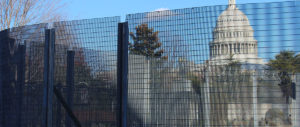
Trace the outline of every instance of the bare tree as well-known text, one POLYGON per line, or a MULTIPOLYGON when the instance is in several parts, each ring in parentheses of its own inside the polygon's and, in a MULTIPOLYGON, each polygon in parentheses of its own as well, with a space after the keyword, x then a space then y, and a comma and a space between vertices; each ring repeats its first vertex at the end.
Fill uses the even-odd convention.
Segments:
MULTIPOLYGON (((65 20, 63 13, 63 8, 66 3, 62 0, 0 0, 0 31, 4 31, 4 30, 8 29, 9 35, 8 33, 9 38, 14 39, 14 43, 10 43, 10 51, 12 56, 18 48, 18 45, 24 43, 25 41, 27 42, 26 47, 30 47, 26 51, 26 75, 25 82, 38 82, 43 80, 43 58, 44 40, 43 42, 44 29, 47 28, 49 22, 53 22, 61 20, 65 20), (36 25, 30 25, 34 23, 36 25)), ((59 27, 59 31, 67 31, 67 27, 59 27)), ((67 36, 66 40, 71 40, 72 37, 67 36)))
POLYGON ((0 30, 2 30, 14 27, 23 26, 29 24, 39 23, 43 22, 47 22, 56 21, 62 18, 62 7, 66 4, 61 0, 1 0, 0 3, 0 30))
MULTIPOLYGON (((10 29, 9 33, 9 37, 15 39, 15 41, 12 45, 11 53, 15 51, 20 43, 23 43, 25 39, 30 47, 30 49, 27 49, 26 62, 26 74, 29 77, 26 77, 26 81, 37 81, 42 80, 43 56, 43 50, 44 46, 43 41, 43 29, 48 27, 46 24, 37 24, 38 23, 46 23, 58 21, 64 19, 63 10, 62 10, 66 3, 61 0, 0 0, 0 31, 7 29, 10 29), (29 25, 31 24, 35 24, 37 25, 29 25)), ((64 27, 60 27, 59 31, 62 31, 62 29, 67 29, 64 27)))

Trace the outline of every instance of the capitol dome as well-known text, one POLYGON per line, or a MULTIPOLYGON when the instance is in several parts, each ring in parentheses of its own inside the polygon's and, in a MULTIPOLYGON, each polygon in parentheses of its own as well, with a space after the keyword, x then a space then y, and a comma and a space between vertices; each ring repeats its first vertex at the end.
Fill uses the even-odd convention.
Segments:
POLYGON ((254 31, 246 15, 236 7, 235 0, 229 0, 229 5, 227 9, 219 15, 216 26, 213 32, 213 40, 210 44, 210 53, 211 61, 216 61, 213 63, 226 64, 226 60, 230 57, 240 62, 250 63, 257 64, 261 64, 263 63, 262 59, 258 58, 257 47, 257 41, 254 37, 254 31))
POLYGON ((228 7, 224 12, 222 12, 220 16, 219 16, 217 21, 217 25, 215 29, 216 31, 229 30, 248 30, 253 31, 252 27, 251 27, 248 19, 246 15, 241 11, 237 8, 236 7, 232 8, 228 7))

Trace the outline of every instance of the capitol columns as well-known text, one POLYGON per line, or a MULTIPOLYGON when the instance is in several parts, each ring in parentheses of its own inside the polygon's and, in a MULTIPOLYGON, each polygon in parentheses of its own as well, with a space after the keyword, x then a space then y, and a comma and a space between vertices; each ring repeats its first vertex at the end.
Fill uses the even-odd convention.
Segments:
POLYGON ((242 43, 239 43, 239 50, 240 48, 239 53, 242 54, 242 43))
POLYGON ((219 55, 219 45, 217 43, 216 47, 216 51, 217 51, 216 55, 219 55))
POLYGON ((230 48, 228 43, 227 46, 228 47, 227 50, 227 54, 230 54, 230 48))
POLYGON ((219 50, 219 55, 221 55, 221 44, 218 44, 219 50))

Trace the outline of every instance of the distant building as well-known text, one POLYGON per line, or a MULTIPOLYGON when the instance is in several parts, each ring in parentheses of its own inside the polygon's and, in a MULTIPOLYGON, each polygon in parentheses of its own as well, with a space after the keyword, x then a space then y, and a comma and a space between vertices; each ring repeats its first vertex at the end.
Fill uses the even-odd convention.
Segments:
POLYGON ((254 31, 246 15, 236 7, 235 0, 229 0, 229 6, 218 18, 216 26, 213 32, 213 41, 209 43, 210 49, 210 63, 216 65, 224 64, 228 63, 228 59, 231 57, 235 60, 243 63, 258 64, 263 64, 263 60, 258 57, 258 52, 257 41, 254 37, 254 31))
POLYGON ((144 56, 140 55, 136 55, 130 54, 129 58, 128 91, 128 99, 129 117, 135 117, 136 119, 132 121, 129 121, 129 125, 132 126, 146 127, 155 126, 175 126, 182 127, 197 126, 201 126, 201 97, 192 90, 191 81, 178 76, 178 70, 167 69, 164 73, 161 68, 157 67, 158 63, 155 59, 148 59, 144 56))
MULTIPOLYGON (((213 32, 213 41, 209 42, 210 52, 210 58, 206 66, 210 66, 209 73, 210 77, 218 77, 222 76, 221 71, 218 67, 227 64, 232 61, 236 61, 242 64, 242 69, 252 73, 261 73, 266 65, 262 58, 258 58, 258 48, 257 41, 254 37, 254 31, 246 15, 242 11, 237 8, 235 0, 229 0, 229 4, 226 10, 221 13, 217 20, 216 26, 213 32)), ((218 114, 211 113, 211 122, 219 121, 219 124, 228 124, 221 120, 226 120, 230 122, 234 125, 252 125, 256 122, 266 122, 266 119, 268 112, 275 109, 283 111, 286 114, 282 116, 286 118, 282 124, 289 124, 287 119, 290 112, 292 111, 289 111, 286 105, 280 89, 277 85, 278 82, 269 79, 269 82, 261 82, 252 80, 253 75, 251 75, 246 83, 240 82, 239 91, 233 91, 236 99, 228 98, 228 102, 224 103, 215 102, 211 102, 211 110, 226 110, 224 116, 222 113, 218 114), (218 119, 214 119, 214 116, 223 115, 218 119)), ((231 93, 227 89, 222 88, 222 92, 227 93, 225 92, 231 93)), ((218 84, 223 86, 229 83, 228 81, 223 81, 223 84, 218 84)), ((254 78, 265 78, 262 74, 261 75, 254 78)), ((204 94, 212 94, 209 96, 215 96, 208 91, 204 94)), ((210 90, 218 89, 213 86, 210 90)), ((224 98, 225 97, 220 97, 216 100, 224 98)))

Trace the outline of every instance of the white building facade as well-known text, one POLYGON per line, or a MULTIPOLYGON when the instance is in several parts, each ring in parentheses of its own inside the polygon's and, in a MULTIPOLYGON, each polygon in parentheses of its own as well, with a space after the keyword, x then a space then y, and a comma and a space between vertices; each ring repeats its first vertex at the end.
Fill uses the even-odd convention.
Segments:
POLYGON ((229 0, 229 5, 227 9, 219 16, 217 21, 216 26, 213 32, 213 40, 210 44, 210 63, 218 65, 221 64, 226 64, 230 58, 231 58, 242 63, 263 64, 263 60, 260 58, 258 58, 258 50, 257 41, 254 37, 254 31, 250 24, 250 23, 246 15, 236 7, 235 0, 229 0))

